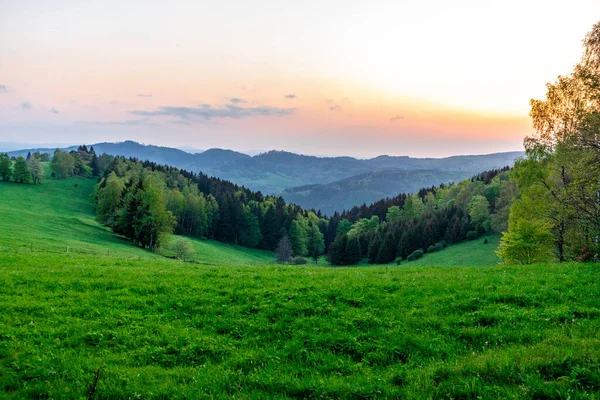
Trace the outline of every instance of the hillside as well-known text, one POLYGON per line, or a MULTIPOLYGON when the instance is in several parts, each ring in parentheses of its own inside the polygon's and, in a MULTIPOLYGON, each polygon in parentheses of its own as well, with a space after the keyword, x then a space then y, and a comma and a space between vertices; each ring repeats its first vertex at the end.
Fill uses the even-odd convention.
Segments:
POLYGON ((498 247, 501 235, 494 235, 487 235, 472 241, 466 241, 449 246, 442 251, 431 253, 427 253, 420 259, 413 261, 403 261, 402 265, 411 267, 422 266, 445 266, 449 267, 472 266, 478 266, 482 267, 489 266, 495 266, 501 263, 500 258, 494 253, 498 247))
MULTIPOLYGON (((468 175, 513 164, 514 160, 522 155, 522 151, 481 155, 456 156, 438 159, 384 156, 364 160, 350 157, 319 157, 302 155, 280 151, 272 151, 252 156, 230 150, 212 149, 196 154, 191 154, 181 150, 161 146, 144 145, 131 141, 119 143, 98 143, 93 145, 97 153, 105 153, 113 155, 119 155, 157 162, 196 172, 201 171, 209 175, 228 180, 252 189, 272 194, 279 193, 286 189, 307 185, 326 184, 361 174, 389 170, 436 170, 441 174, 447 171, 461 171, 468 175)), ((30 151, 52 152, 54 149, 28 149, 8 153, 12 156, 25 155, 30 151)), ((431 184, 439 184, 445 181, 442 176, 431 184)), ((413 180, 410 176, 407 181, 413 180)))
MULTIPOLYGON (((100 256, 115 256, 131 258, 158 259, 163 257, 131 245, 130 241, 116 235, 96 222, 91 198, 96 180, 73 177, 65 180, 49 180, 38 186, 0 182, 0 225, 2 234, 0 236, 0 254, 7 252, 41 253, 84 254, 100 256)), ((205 241, 183 237, 179 239, 190 241, 196 252, 195 260, 200 263, 224 265, 237 264, 266 264, 273 261, 273 254, 266 251, 245 248, 213 241, 205 241)))
POLYGON ((481 171, 454 171, 432 170, 384 170, 386 171, 370 172, 327 184, 311 185, 287 189, 280 194, 288 202, 297 204, 307 209, 319 210, 326 215, 331 215, 336 211, 340 212, 362 204, 370 204, 378 200, 395 196, 401 193, 416 193, 421 189, 445 183, 457 182, 475 175, 481 171))

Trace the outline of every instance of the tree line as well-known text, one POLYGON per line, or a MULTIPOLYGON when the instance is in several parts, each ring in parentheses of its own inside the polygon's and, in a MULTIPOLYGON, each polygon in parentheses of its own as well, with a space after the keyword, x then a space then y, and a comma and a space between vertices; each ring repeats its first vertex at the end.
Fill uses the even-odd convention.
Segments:
POLYGON ((132 240, 135 244, 152 249, 158 248, 165 235, 173 233, 194 237, 211 239, 274 251, 282 240, 290 240, 292 250, 288 258, 295 256, 318 256, 324 252, 324 233, 329 222, 312 211, 307 211, 295 205, 288 204, 280 197, 265 195, 217 178, 151 162, 117 156, 110 158, 95 189, 95 197, 98 220, 120 234, 132 240))

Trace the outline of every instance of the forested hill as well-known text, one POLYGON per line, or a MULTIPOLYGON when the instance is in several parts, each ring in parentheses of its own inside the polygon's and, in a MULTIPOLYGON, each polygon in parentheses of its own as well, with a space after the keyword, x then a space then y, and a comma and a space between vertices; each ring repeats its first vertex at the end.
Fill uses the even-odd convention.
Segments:
MULTIPOLYGON (((287 189, 308 185, 333 183, 357 175, 389 170, 398 170, 413 171, 418 170, 461 171, 465 172, 464 177, 487 170, 499 168, 513 164, 515 159, 521 156, 523 152, 512 152, 483 155, 457 156, 438 159, 384 156, 364 160, 350 157, 319 157, 302 155, 280 151, 272 151, 253 156, 229 150, 213 149, 194 154, 172 148, 140 144, 132 141, 118 143, 100 143, 92 145, 98 154, 120 155, 172 166, 217 177, 268 194, 278 194, 287 189)), ((11 152, 10 156, 25 156, 36 151, 53 153, 54 149, 31 149, 11 152)), ((443 184, 447 179, 440 173, 440 178, 430 182, 425 186, 443 184)), ((407 181, 416 179, 409 174, 407 181)), ((76 146, 67 150, 76 150, 76 146)))
POLYGON ((412 170, 386 170, 362 174, 327 184, 310 185, 288 189, 282 192, 282 197, 288 202, 300 205, 304 208, 318 210, 329 216, 336 212, 341 212, 363 204, 370 204, 379 200, 396 196, 400 193, 415 193, 424 188, 446 183, 457 182, 475 175, 481 171, 412 170))

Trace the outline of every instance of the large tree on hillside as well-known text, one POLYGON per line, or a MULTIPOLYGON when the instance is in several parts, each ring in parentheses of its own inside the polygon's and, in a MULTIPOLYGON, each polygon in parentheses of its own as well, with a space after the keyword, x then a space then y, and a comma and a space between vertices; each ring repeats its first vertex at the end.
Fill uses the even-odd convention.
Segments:
POLYGON ((28 162, 29 167, 32 180, 34 185, 37 184, 41 184, 44 178, 44 170, 39 158, 33 155, 28 162))
POLYGON ((12 162, 9 156, 5 153, 1 153, 0 156, 0 176, 4 181, 8 181, 10 179, 12 162))
POLYGON ((57 149, 54 154, 50 166, 52 171, 55 177, 59 179, 63 179, 73 175, 75 167, 75 161, 72 155, 66 152, 57 149))
POLYGON ((16 159, 14 166, 13 173, 13 180, 18 183, 29 183, 31 180, 31 174, 26 159, 21 156, 16 159))

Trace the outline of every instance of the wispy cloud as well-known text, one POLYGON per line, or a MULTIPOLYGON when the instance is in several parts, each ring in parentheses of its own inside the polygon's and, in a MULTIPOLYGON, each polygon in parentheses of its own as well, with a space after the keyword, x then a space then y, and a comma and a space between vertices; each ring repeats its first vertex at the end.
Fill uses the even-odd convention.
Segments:
POLYGON ((8 92, 8 90, 7 86, 3 85, 0 85, 0 93, 4 93, 8 92))
POLYGON ((335 112, 341 111, 341 106, 337 105, 335 105, 330 107, 329 106, 329 110, 335 112))
POLYGON ((404 118, 404 116, 400 114, 396 114, 396 116, 392 117, 390 120, 390 122, 395 122, 399 120, 403 120, 404 118))
POLYGON ((52 108, 50 111, 51 113, 56 114, 60 114, 60 113, 56 108, 52 108))
POLYGON ((126 120, 104 121, 76 121, 77 124, 88 125, 100 125, 98 126, 107 125, 133 126, 146 125, 155 125, 150 119, 146 118, 142 118, 144 119, 126 120))
POLYGON ((296 94, 288 94, 284 96, 286 99, 295 99, 297 97, 296 94))
POLYGON ((20 103, 20 107, 24 110, 28 110, 32 109, 33 106, 32 106, 31 102, 27 101, 20 103))
POLYGON ((235 98, 229 98, 229 101, 234 104, 238 104, 247 103, 247 101, 243 99, 234 97, 235 98))
POLYGON ((262 116, 268 117, 275 116, 284 116, 292 114, 295 110, 294 108, 280 108, 264 106, 258 107, 242 107, 230 104, 216 108, 209 105, 204 105, 200 107, 188 107, 164 106, 152 111, 140 110, 129 111, 131 114, 145 117, 164 116, 173 116, 181 118, 183 120, 188 120, 192 118, 201 118, 206 120, 210 120, 214 118, 230 118, 235 119, 248 118, 262 116))
POLYGON ((186 125, 188 126, 193 125, 193 122, 186 120, 171 120, 173 121, 169 121, 169 123, 182 125, 186 125))
POLYGON ((151 94, 145 94, 141 93, 143 94, 137 94, 137 97, 140 97, 149 98, 154 96, 151 94))

